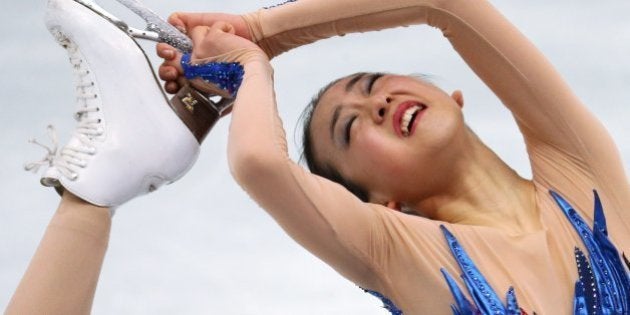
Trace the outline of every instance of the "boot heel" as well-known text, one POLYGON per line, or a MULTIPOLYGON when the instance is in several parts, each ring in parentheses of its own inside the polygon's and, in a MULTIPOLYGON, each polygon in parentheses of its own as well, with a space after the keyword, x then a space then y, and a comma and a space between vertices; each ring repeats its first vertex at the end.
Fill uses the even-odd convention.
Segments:
POLYGON ((171 100, 170 105, 173 110, 188 128, 200 144, 201 144, 209 132, 222 115, 222 111, 223 107, 209 99, 198 91, 193 88, 189 85, 184 85, 171 100))

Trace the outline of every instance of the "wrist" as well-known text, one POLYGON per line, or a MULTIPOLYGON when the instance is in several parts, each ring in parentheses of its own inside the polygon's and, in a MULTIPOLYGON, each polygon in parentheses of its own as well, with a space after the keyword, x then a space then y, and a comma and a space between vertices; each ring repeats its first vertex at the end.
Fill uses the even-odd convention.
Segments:
POLYGON ((95 214, 95 215, 102 214, 110 217, 112 213, 109 208, 95 205, 79 197, 72 193, 67 190, 62 191, 60 206, 58 211, 62 212, 66 212, 74 210, 83 211, 85 210, 95 214))
MULTIPOLYGON (((245 67, 250 64, 256 64, 261 65, 269 70, 271 68, 268 57, 259 49, 246 48, 242 48, 221 55, 198 59, 186 54, 181 58, 181 64, 185 76, 194 88, 208 94, 218 95, 223 97, 234 98, 245 74, 245 67)), ((259 68, 254 65, 254 69, 259 68)))
POLYGON ((196 65, 211 63, 231 63, 235 62, 240 64, 244 66, 251 62, 265 62, 269 63, 269 59, 265 52, 259 49, 249 48, 243 48, 235 50, 223 54, 210 57, 202 58, 195 58, 195 56, 192 56, 190 63, 196 65))
POLYGON ((263 75, 272 77, 274 70, 266 56, 264 57, 266 58, 252 59, 244 66, 245 76, 248 77, 254 75, 263 75))

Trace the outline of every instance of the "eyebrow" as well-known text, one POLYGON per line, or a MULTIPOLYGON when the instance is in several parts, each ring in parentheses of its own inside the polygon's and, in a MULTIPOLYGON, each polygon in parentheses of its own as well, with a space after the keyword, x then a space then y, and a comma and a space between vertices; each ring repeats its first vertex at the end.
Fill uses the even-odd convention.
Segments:
POLYGON ((335 127, 337 123, 340 116, 341 108, 343 108, 339 105, 337 105, 334 110, 330 126, 330 133, 331 139, 334 143, 334 133, 335 127))
POLYGON ((377 72, 371 74, 368 79, 368 83, 366 89, 366 93, 370 93, 371 90, 377 80, 384 76, 384 74, 379 72, 377 72))
POLYGON ((366 73, 360 73, 348 81, 348 82, 345 87, 345 91, 349 93, 356 84, 358 82, 364 77, 368 74, 366 73))

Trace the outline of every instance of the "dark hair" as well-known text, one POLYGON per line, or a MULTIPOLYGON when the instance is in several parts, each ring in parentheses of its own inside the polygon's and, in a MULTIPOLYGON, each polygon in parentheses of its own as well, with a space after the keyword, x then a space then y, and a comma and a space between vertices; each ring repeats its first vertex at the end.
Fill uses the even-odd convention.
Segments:
POLYGON ((313 136, 310 129, 314 111, 321 98, 330 88, 343 79, 367 74, 363 72, 359 72, 335 80, 329 83, 318 91, 318 92, 311 100, 301 115, 303 130, 302 142, 302 157, 306 162, 307 166, 312 173, 326 178, 343 186, 361 200, 367 203, 369 195, 366 189, 351 181, 343 177, 340 172, 330 165, 320 163, 314 159, 313 136))

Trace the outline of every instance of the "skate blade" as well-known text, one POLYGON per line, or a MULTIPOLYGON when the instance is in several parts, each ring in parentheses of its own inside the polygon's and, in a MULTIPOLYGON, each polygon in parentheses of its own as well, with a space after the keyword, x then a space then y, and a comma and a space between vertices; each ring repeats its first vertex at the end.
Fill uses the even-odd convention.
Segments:
POLYGON ((113 15, 93 1, 87 0, 72 0, 80 4, 102 17, 133 38, 136 38, 150 40, 156 42, 160 42, 160 37, 158 33, 153 31, 147 30, 143 30, 136 28, 130 26, 125 22, 113 15))

